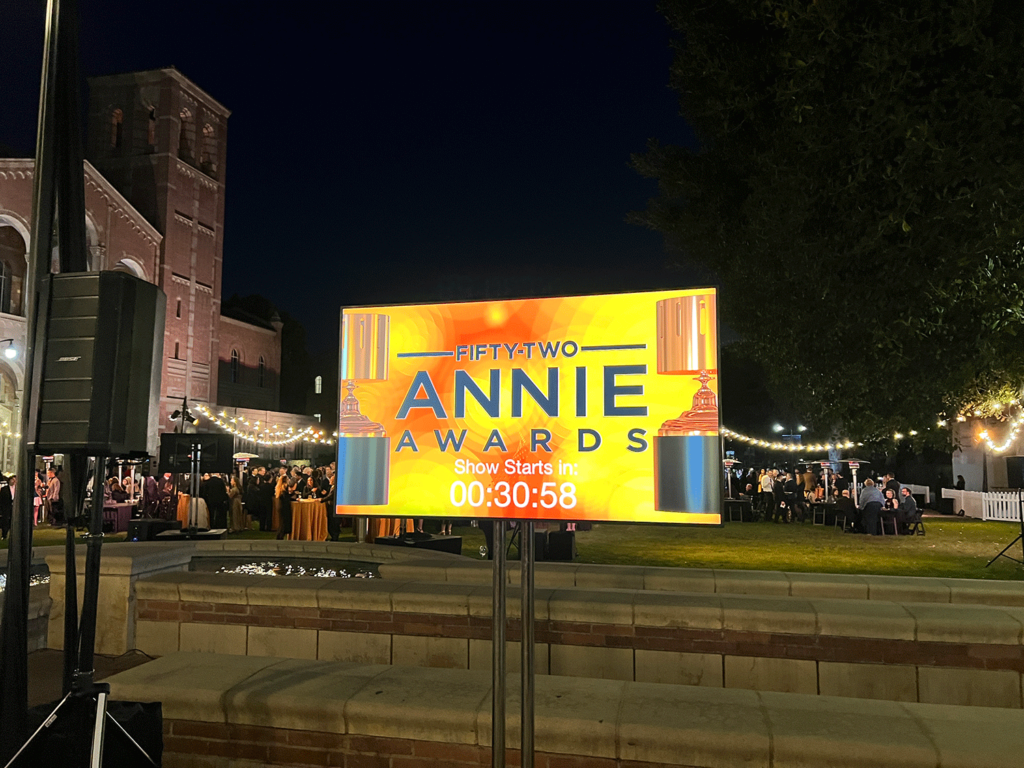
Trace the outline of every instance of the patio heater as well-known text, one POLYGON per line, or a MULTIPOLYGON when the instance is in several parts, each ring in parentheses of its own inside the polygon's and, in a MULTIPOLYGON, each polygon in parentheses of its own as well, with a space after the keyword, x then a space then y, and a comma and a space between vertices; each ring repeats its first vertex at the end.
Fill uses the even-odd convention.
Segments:
POLYGON ((741 462, 733 459, 724 459, 722 464, 726 467, 727 485, 727 492, 729 499, 733 498, 732 489, 732 471, 733 467, 741 464, 741 462))
POLYGON ((857 471, 861 464, 870 464, 869 461, 858 459, 845 459, 843 460, 850 467, 852 474, 852 479, 853 501, 856 506, 858 503, 857 476, 857 471))

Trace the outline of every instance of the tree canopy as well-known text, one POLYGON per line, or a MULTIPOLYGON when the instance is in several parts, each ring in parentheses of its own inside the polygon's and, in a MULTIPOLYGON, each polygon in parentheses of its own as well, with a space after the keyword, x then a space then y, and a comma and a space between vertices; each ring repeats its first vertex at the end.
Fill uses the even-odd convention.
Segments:
POLYGON ((661 232, 684 259, 707 268, 720 280, 722 317, 744 337, 747 349, 766 367, 776 394, 789 401, 819 433, 838 432, 861 440, 936 425, 936 418, 1019 397, 1024 383, 1024 37, 1024 5, 1017 0, 722 0, 709 3, 669 0, 660 7, 678 36, 670 81, 681 96, 681 112, 699 137, 700 149, 651 144, 647 153, 633 159, 639 171, 658 180, 658 194, 638 219, 661 232))

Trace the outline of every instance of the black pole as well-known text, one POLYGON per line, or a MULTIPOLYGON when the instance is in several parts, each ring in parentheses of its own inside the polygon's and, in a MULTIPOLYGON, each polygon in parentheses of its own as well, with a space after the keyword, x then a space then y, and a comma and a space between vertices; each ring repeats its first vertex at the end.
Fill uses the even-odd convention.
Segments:
MULTIPOLYGON (((40 278, 48 273, 53 244, 56 166, 59 161, 54 152, 57 132, 58 36, 62 23, 60 0, 50 0, 47 7, 33 187, 32 227, 24 295, 26 327, 25 371, 21 419, 22 442, 18 450, 15 474, 23 480, 16 486, 10 536, 6 597, 0 629, 0 723, 0 760, 7 761, 16 753, 27 735, 28 682, 27 665, 27 634, 33 503, 34 451, 38 413, 38 374, 36 360, 39 325, 38 313, 40 278)), ((45 327, 41 339, 45 345, 45 327)))
POLYGON ((65 618, 64 622, 63 695, 68 694, 72 689, 74 674, 78 667, 78 614, 77 591, 77 572, 75 542, 75 527, 80 516, 86 509, 86 491, 88 480, 88 457, 76 454, 70 456, 69 478, 70 502, 69 509, 66 513, 65 570, 65 618))
MULTIPOLYGON (((102 538, 103 508, 103 489, 101 483, 94 482, 93 487, 84 579, 82 612, 79 636, 78 658, 79 668, 78 683, 85 688, 93 682, 93 664, 95 644, 96 621, 102 538)), ((96 456, 96 467, 105 467, 106 457, 96 456)))

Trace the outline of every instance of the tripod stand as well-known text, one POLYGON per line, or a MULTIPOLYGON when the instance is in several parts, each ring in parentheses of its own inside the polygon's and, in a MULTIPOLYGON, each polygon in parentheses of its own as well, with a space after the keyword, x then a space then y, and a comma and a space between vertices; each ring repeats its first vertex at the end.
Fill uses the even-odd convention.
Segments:
MULTIPOLYGON (((66 616, 65 637, 65 671, 71 670, 70 690, 7 763, 4 768, 10 768, 18 763, 19 758, 30 751, 35 741, 65 715, 70 719, 72 730, 84 736, 87 721, 91 720, 91 740, 87 763, 74 759, 81 754, 77 751, 71 758, 75 765, 87 765, 91 768, 103 768, 103 751, 107 721, 112 722, 152 767, 158 765, 128 732, 106 711, 110 690, 109 684, 94 682, 94 658, 103 516, 103 488, 102 475, 105 464, 104 457, 95 457, 89 533, 85 534, 87 551, 81 623, 75 628, 75 617, 70 613, 66 616)), ((66 574, 66 592, 73 600, 76 578, 73 566, 75 558, 73 537, 69 526, 68 551, 69 567, 66 574)), ((84 459, 77 465, 83 473, 86 465, 84 459)))
POLYGON ((1024 493, 1022 489, 1018 489, 1018 514, 1021 531, 1016 538, 986 564, 986 569, 1001 556, 1019 564, 1024 565, 1024 493), (1018 542, 1022 542, 1022 559, 1019 560, 1005 553, 1018 542))

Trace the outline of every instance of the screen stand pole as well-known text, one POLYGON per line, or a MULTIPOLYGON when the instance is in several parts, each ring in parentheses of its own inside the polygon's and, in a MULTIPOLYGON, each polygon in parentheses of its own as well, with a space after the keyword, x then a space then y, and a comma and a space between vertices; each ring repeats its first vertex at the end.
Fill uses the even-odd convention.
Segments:
POLYGON ((201 457, 202 444, 198 439, 194 439, 191 448, 191 466, 190 489, 191 493, 187 534, 190 538, 194 538, 197 532, 199 519, 199 500, 201 457))
POLYGON ((521 677, 522 681, 521 702, 521 768, 534 768, 534 621, 535 617, 534 602, 534 574, 535 552, 534 521, 522 520, 520 526, 521 591, 521 624, 522 628, 521 645, 521 677))
POLYGON ((505 541, 506 521, 496 519, 493 523, 493 594, 492 629, 492 768, 505 768, 506 649, 505 644, 506 612, 506 596, 505 541))

